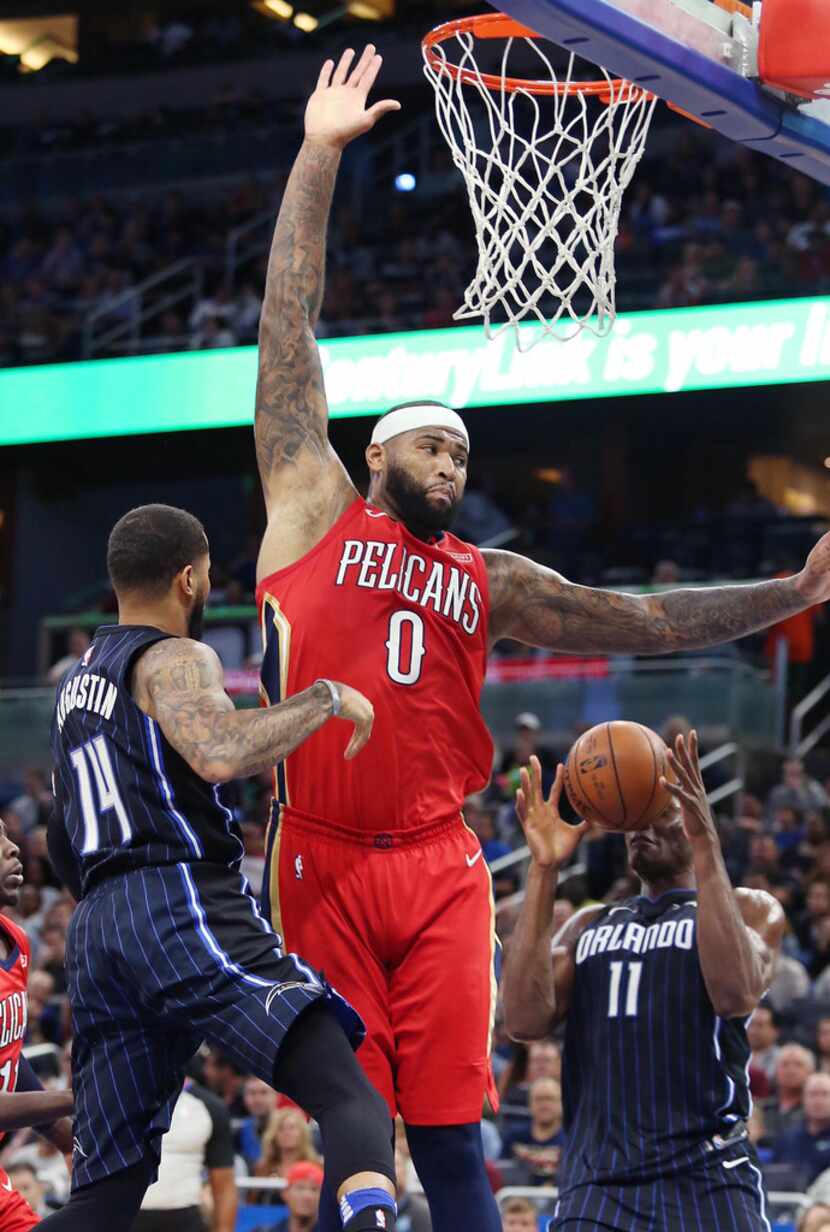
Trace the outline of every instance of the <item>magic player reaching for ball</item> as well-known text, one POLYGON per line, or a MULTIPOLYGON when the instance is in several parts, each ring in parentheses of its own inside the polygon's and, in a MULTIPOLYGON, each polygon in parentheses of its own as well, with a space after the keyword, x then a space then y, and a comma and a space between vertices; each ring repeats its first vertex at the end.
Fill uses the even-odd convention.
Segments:
POLYGON ((567 1147, 558 1179, 559 1200, 551 1227, 559 1232, 652 1232, 655 1228, 688 1232, 769 1232, 761 1174, 745 1125, 750 1113, 748 1020, 769 984, 786 923, 781 905, 766 892, 731 888, 700 773, 695 732, 687 745, 679 735, 671 761, 678 782, 667 785, 675 801, 648 829, 625 834, 629 865, 642 882, 642 895, 619 902, 592 905, 575 914, 552 941, 553 908, 559 867, 572 855, 587 825, 568 826, 557 812, 563 777, 561 766, 549 798, 543 798, 538 758, 523 772, 517 807, 532 855, 526 894, 508 952, 503 984, 506 1029, 516 1038, 542 1038, 564 1020, 563 1089, 567 1147))
MULTIPOLYGON (((412 1155, 429 1200, 435 1232, 498 1232, 498 1212, 486 1178, 478 1126, 485 1094, 495 1098, 489 1064, 494 939, 490 877, 461 813, 464 798, 487 783, 493 747, 478 707, 488 648, 501 637, 574 653, 663 653, 718 644, 761 628, 830 597, 830 536, 820 540, 797 576, 753 585, 630 596, 580 587, 525 558, 503 551, 480 551, 447 531, 467 483, 468 429, 454 410, 428 402, 397 407, 377 422, 365 454, 370 474, 368 499, 361 498, 328 440, 326 395, 314 333, 323 295, 327 220, 343 148, 398 105, 388 100, 366 107, 381 61, 370 45, 354 66, 352 51, 324 65, 306 112, 305 139, 286 188, 271 251, 261 322, 255 436, 268 520, 258 562, 258 599, 264 639, 263 692, 271 704, 323 677, 343 674, 372 700, 375 710, 374 740, 358 762, 343 761, 344 736, 332 726, 321 729, 276 769, 277 800, 268 839, 267 905, 289 948, 301 950, 357 1006, 370 1032, 359 1057, 379 1091, 406 1122, 412 1155)), ((322 1232, 337 1228, 332 1203, 323 1197, 322 1232)))

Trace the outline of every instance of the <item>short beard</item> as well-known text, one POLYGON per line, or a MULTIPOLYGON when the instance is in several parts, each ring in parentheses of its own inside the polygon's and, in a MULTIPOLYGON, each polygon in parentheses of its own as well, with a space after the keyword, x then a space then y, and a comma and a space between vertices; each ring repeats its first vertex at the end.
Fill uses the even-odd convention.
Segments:
POLYGON ((459 503, 457 498, 447 511, 433 507, 428 501, 425 492, 418 487, 403 468, 390 461, 387 467, 385 479, 385 490, 407 528, 414 532, 425 532, 432 534, 449 529, 455 518, 459 503))
POLYGON ((188 635, 192 640, 201 641, 204 629, 204 616, 205 600, 200 598, 195 601, 188 619, 188 635))

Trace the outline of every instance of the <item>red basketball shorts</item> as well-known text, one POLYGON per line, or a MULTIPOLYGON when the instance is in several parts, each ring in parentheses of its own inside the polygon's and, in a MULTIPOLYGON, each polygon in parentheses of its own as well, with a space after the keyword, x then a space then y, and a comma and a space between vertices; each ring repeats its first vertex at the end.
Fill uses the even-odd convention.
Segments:
POLYGON ((287 948, 315 965, 364 1018, 368 1037, 357 1054, 370 1080, 387 1101, 392 1115, 399 1113, 412 1125, 446 1125, 479 1121, 486 1096, 498 1107, 489 1056, 496 992, 494 964, 496 946, 491 879, 477 839, 460 819, 393 834, 346 831, 284 808, 274 844, 270 890, 274 927, 282 934, 287 948))
POLYGON ((4 1171, 0 1170, 0 1232, 28 1232, 41 1222, 40 1218, 32 1209, 22 1196, 12 1189, 7 1188, 10 1183, 4 1171))

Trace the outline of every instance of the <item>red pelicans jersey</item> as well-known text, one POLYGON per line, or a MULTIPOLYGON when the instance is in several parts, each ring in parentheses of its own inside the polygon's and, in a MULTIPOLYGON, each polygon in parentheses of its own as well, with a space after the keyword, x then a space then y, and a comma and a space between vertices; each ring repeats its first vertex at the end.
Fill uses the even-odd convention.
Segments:
MULTIPOLYGON (((30 943, 26 932, 5 915, 0 915, 0 929, 5 933, 9 951, 8 958, 0 963, 0 1091, 12 1091, 16 1089, 18 1068, 27 1027, 27 983, 31 960, 30 943)), ((5 1172, 0 1168, 0 1230, 27 1228, 37 1221, 30 1209, 14 1191, 5 1172)))
POLYGON ((342 756, 352 733, 349 723, 327 723, 292 754, 277 770, 276 795, 290 810, 355 829, 390 831, 413 828, 460 814, 464 797, 486 785, 492 766, 492 742, 479 708, 487 655, 488 587, 485 563, 477 548, 447 533, 426 544, 380 510, 358 497, 317 545, 300 560, 262 580, 256 591, 263 638, 262 691, 265 704, 274 704, 310 686, 319 676, 339 680, 362 691, 374 704, 375 724, 369 744, 352 762, 342 756))

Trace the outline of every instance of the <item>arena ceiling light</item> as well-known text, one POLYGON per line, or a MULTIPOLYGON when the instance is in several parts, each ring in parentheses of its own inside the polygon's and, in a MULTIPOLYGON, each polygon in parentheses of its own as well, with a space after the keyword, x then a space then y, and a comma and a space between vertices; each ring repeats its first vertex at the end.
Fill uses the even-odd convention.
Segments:
POLYGON ((39 71, 54 59, 62 59, 72 63, 78 63, 78 17, 72 13, 47 17, 0 20, 0 53, 18 57, 21 72, 27 73, 39 71))
POLYGON ((295 5, 287 0, 253 0, 252 7, 264 16, 292 22, 296 27, 306 33, 311 33, 348 17, 371 21, 384 21, 394 17, 396 8, 395 0, 309 0, 296 12, 295 5))

